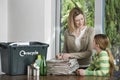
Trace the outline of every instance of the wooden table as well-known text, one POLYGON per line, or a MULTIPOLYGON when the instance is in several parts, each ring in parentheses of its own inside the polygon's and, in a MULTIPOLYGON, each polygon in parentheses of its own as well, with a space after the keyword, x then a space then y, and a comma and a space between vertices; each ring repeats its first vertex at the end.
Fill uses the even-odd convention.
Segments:
POLYGON ((119 78, 115 77, 110 78, 108 77, 101 77, 87 76, 55 76, 51 75, 47 76, 41 76, 37 77, 24 75, 15 76, 5 75, 0 75, 0 80, 120 80, 119 78))

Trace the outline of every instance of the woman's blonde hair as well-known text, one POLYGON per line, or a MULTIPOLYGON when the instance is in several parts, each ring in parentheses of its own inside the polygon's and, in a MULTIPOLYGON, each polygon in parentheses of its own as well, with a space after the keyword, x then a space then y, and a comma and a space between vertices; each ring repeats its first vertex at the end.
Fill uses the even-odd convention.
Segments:
POLYGON ((95 35, 94 39, 96 44, 98 44, 100 48, 100 49, 108 51, 107 52, 109 57, 110 69, 109 68, 110 76, 114 75, 113 74, 114 68, 114 60, 113 56, 111 52, 108 48, 110 41, 109 43, 109 38, 104 34, 99 34, 95 35))
MULTIPOLYGON (((68 28, 70 32, 73 32, 75 29, 76 28, 75 23, 75 17, 79 15, 80 14, 82 14, 84 17, 84 14, 82 10, 78 7, 74 7, 70 12, 68 18, 68 28)), ((85 16, 84 18, 84 26, 85 24, 85 16)))

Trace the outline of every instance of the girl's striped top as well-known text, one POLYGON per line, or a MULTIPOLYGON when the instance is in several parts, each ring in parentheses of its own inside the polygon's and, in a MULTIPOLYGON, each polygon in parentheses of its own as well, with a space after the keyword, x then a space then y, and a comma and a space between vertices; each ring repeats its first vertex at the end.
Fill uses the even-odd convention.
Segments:
POLYGON ((109 61, 109 57, 106 51, 102 51, 97 55, 96 53, 93 57, 93 60, 90 65, 85 71, 85 75, 89 75, 100 76, 110 76, 109 70, 110 66, 109 61))

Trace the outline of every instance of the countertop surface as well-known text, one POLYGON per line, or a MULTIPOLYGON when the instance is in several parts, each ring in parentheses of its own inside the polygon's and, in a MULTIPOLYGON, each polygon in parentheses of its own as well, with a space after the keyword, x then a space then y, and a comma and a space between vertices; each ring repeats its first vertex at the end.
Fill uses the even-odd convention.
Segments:
POLYGON ((67 76, 69 75, 63 76, 57 76, 53 75, 43 76, 37 76, 39 77, 33 76, 29 76, 25 75, 13 76, 7 75, 3 74, 5 75, 0 75, 0 80, 120 80, 120 77, 110 77, 112 78, 108 77, 102 77, 88 76, 67 76))

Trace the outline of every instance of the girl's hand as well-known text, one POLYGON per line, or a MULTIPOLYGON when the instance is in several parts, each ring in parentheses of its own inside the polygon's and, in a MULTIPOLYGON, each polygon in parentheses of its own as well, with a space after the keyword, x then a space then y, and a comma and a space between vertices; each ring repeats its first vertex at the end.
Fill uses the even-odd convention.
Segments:
POLYGON ((83 69, 79 69, 76 71, 77 75, 81 75, 84 76, 85 74, 85 70, 83 69))

